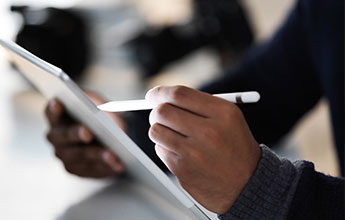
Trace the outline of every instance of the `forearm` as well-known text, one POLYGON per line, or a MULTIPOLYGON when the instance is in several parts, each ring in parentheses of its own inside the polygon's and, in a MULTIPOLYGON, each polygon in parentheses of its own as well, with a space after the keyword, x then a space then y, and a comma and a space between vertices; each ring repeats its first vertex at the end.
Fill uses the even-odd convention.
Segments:
POLYGON ((234 219, 321 219, 338 219, 344 219, 343 206, 344 208, 344 191, 345 183, 344 179, 328 177, 315 171, 311 162, 299 161, 293 163, 285 159, 280 158, 272 152, 266 146, 261 146, 262 154, 259 164, 254 174, 234 204, 226 214, 218 216, 221 220, 234 219))

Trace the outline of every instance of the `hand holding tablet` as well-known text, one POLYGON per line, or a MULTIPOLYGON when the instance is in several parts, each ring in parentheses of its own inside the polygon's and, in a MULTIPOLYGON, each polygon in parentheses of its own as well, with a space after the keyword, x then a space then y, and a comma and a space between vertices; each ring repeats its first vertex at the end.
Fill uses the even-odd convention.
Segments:
MULTIPOLYGON (((66 111, 65 107, 57 100, 50 100, 45 110, 46 117, 49 124, 49 129, 47 134, 47 138, 54 148, 55 154, 63 163, 66 170, 70 173, 81 177, 96 178, 105 178, 117 176, 124 172, 125 166, 115 153, 98 141, 95 136, 87 127, 71 118, 66 111)), ((124 129, 124 121, 115 113, 109 113, 107 116, 124 129)), ((96 94, 87 92, 88 97, 96 104, 99 104, 103 102, 102 98, 96 94)))
MULTIPOLYGON (((194 219, 210 219, 184 192, 182 192, 170 179, 126 134, 119 126, 107 117, 105 113, 99 110, 96 106, 86 95, 69 77, 69 76, 60 69, 44 61, 12 42, 8 42, 0 39, 0 45, 7 53, 12 62, 23 75, 28 80, 48 99, 55 99, 59 100, 68 114, 76 121, 89 129, 95 139, 101 143, 119 157, 125 166, 128 174, 132 179, 150 187, 173 204, 190 215, 194 219)), ((77 169, 85 165, 80 165, 77 169)), ((94 155, 87 155, 91 157, 94 155)))

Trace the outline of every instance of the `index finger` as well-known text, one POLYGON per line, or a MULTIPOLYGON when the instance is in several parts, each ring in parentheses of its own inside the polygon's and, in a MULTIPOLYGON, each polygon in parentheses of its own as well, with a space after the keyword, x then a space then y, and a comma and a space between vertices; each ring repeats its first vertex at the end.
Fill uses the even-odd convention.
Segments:
POLYGON ((50 125, 53 126, 60 124, 62 115, 64 110, 64 108, 60 102, 56 99, 53 99, 49 101, 47 107, 46 105, 45 114, 46 116, 50 125))
POLYGON ((219 110, 219 105, 224 104, 224 100, 213 96, 207 93, 183 86, 159 86, 149 90, 146 94, 145 99, 154 105, 158 105, 164 103, 168 103, 172 104, 181 108, 205 117, 210 117, 216 114, 219 110))

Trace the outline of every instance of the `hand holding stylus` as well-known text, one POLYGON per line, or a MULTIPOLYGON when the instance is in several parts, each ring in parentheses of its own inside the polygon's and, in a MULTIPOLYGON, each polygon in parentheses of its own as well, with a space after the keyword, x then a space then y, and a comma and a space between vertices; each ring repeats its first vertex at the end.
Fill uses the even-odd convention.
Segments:
POLYGON ((156 153, 167 166, 177 177, 183 188, 188 192, 201 204, 206 208, 218 214, 223 214, 230 208, 254 172, 260 157, 261 152, 258 144, 253 137, 239 108, 234 104, 221 98, 189 88, 181 86, 161 86, 150 90, 145 97, 147 101, 156 107, 151 112, 149 119, 151 126, 149 133, 150 138, 155 144, 156 153))

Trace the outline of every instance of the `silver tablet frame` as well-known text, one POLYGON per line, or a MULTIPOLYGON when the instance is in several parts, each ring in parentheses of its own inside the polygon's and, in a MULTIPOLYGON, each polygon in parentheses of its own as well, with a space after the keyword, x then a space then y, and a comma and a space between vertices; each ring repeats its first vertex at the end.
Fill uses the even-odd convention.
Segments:
POLYGON ((13 42, 2 40, 0 38, 0 44, 9 55, 11 61, 22 74, 48 99, 57 98, 63 103, 69 113, 78 121, 86 125, 97 137, 100 141, 114 151, 125 164, 129 175, 147 185, 169 200, 178 205, 180 208, 188 210, 191 218, 198 219, 210 219, 185 193, 181 191, 159 167, 103 112, 99 110, 78 86, 71 80, 69 76, 60 69, 48 63, 32 54, 13 42))

